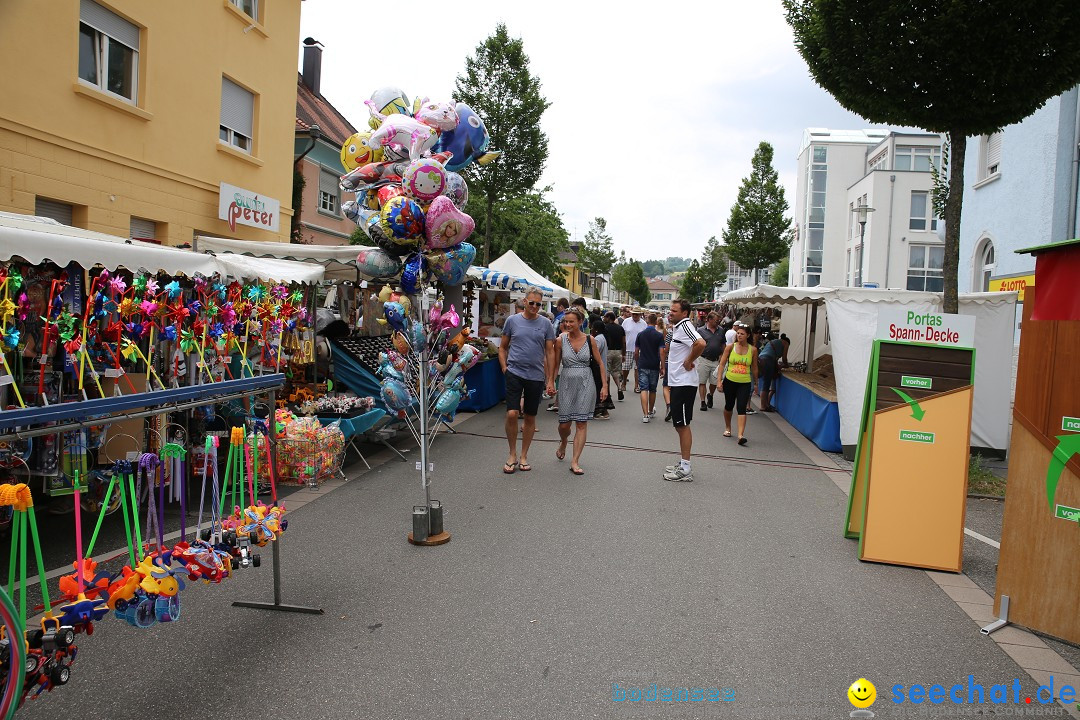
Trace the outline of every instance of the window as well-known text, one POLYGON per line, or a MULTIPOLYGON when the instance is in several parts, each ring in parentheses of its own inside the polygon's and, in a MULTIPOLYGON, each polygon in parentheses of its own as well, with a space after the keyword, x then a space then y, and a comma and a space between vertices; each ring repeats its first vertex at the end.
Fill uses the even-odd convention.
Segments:
POLYGON ((911 197, 909 229, 915 231, 937 231, 937 219, 934 215, 929 191, 911 191, 911 197))
POLYGON ((318 205, 321 212, 327 213, 335 216, 339 216, 339 200, 340 196, 339 179, 337 175, 326 170, 320 170, 319 194, 318 205))
POLYGON ((73 217, 74 211, 74 207, 70 204, 38 197, 35 200, 35 216, 49 218, 55 220, 63 225, 74 226, 73 217))
POLYGON ((103 91, 134 103, 137 99, 138 58, 140 43, 140 28, 91 0, 81 0, 78 63, 78 72, 80 80, 103 91))
POLYGON ((248 153, 252 152, 253 137, 254 95, 227 78, 223 76, 222 86, 219 137, 220 141, 244 151, 248 153))
POLYGON ((230 0, 231 4, 246 14, 254 20, 258 22, 258 9, 259 5, 258 0, 230 0))
POLYGON ((979 168, 979 180, 986 180, 1000 173, 1001 154, 1002 132, 980 137, 979 168))
POLYGON ((827 147, 815 146, 813 150, 813 163, 807 167, 807 243, 805 253, 806 286, 817 286, 820 282, 820 275, 822 271, 827 177, 827 147))
POLYGON ((940 148, 930 147, 896 146, 895 170, 908 170, 924 172, 931 172, 931 165, 940 168, 941 164, 941 155, 940 148))
POLYGON ((909 263, 907 279, 907 289, 911 290, 939 292, 943 291, 943 271, 944 249, 942 245, 913 245, 909 246, 909 263))
POLYGON ((145 241, 157 244, 160 244, 156 237, 157 233, 157 224, 154 220, 149 220, 132 216, 130 219, 130 239, 145 241))
POLYGON ((982 241, 982 247, 976 254, 976 261, 975 286, 977 291, 987 292, 990 288, 990 280, 996 267, 994 246, 991 239, 987 238, 982 241))

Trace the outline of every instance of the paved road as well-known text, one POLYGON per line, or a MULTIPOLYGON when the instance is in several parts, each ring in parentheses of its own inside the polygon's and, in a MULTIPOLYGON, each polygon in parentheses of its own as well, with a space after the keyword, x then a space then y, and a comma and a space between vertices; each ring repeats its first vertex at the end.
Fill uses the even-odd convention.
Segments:
MULTIPOLYGON (((433 497, 444 502, 453 542, 435 549, 407 545, 411 506, 424 500, 412 463, 388 462, 294 513, 283 544, 285 601, 325 607, 324 617, 232 608, 234 598, 270 599, 270 568, 246 571, 220 586, 193 586, 183 593, 183 616, 177 624, 138 631, 109 618, 92 638, 84 638, 72 683, 26 708, 24 718, 53 718, 89 712, 107 718, 188 718, 271 712, 277 717, 362 718, 847 718, 846 688, 860 676, 878 684, 877 717, 899 717, 920 708, 889 703, 892 685, 966 683, 969 674, 986 687, 1019 678, 1026 697, 1038 686, 920 570, 858 562, 855 543, 840 536, 846 500, 828 475, 815 468, 767 416, 751 417, 747 449, 721 438, 722 418, 717 409, 695 418, 696 450, 712 457, 695 459, 694 484, 663 483, 661 469, 674 458, 675 432, 662 421, 643 425, 632 394, 608 422, 591 424, 592 440, 606 445, 587 448, 580 479, 554 458, 555 419, 545 413, 529 473, 503 475, 502 415, 496 410, 476 416, 436 443, 433 497), (731 702, 615 702, 613 692, 652 685, 731 689, 731 702)), ((983 713, 1013 711, 1015 707, 983 705, 983 713)))

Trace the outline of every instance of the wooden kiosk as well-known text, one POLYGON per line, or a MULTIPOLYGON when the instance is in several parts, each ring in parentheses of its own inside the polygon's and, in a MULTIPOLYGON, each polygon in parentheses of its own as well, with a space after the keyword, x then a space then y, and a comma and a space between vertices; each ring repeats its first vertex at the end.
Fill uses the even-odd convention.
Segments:
POLYGON ((999 620, 982 630, 986 635, 1010 621, 1074 643, 1080 643, 1080 373, 1076 367, 1080 356, 1080 239, 1018 251, 1036 254, 1036 287, 1026 289, 1009 458, 1009 467, 995 600, 999 620))

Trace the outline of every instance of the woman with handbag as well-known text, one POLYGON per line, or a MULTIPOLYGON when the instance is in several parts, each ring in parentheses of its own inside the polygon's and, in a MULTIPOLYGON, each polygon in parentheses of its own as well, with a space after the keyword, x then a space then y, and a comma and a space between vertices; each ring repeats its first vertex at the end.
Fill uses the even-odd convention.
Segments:
POLYGON ((548 391, 553 394, 555 382, 555 368, 558 368, 559 385, 558 389, 559 425, 560 444, 555 456, 562 461, 565 457, 572 423, 576 424, 570 471, 576 475, 584 475, 579 463, 587 438, 587 423, 593 416, 597 402, 597 392, 592 369, 593 361, 599 366, 601 383, 599 398, 602 403, 607 391, 606 366, 592 337, 581 331, 585 313, 575 307, 571 307, 564 317, 564 331, 555 342, 555 362, 548 380, 548 391))

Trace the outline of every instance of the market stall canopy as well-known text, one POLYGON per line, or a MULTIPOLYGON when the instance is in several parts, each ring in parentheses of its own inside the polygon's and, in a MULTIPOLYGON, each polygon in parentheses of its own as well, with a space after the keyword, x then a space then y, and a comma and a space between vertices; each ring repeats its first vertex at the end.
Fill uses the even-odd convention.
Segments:
POLYGON ((86 269, 100 265, 111 271, 121 267, 132 271, 163 272, 174 275, 228 276, 239 279, 259 279, 311 283, 322 279, 323 267, 304 263, 258 260, 240 257, 227 259, 198 254, 182 249, 145 243, 107 234, 64 225, 53 219, 0 212, 0 261, 16 256, 36 265, 47 260, 61 266, 74 262, 86 269))
POLYGON ((549 290, 553 298, 565 297, 569 299, 571 295, 569 290, 552 282, 537 272, 526 263, 512 250, 508 251, 490 263, 490 269, 514 277, 524 279, 527 283, 545 290, 549 290))
MULTIPOLYGON (((515 292, 523 292, 534 284, 524 277, 517 277, 505 272, 501 272, 485 267, 472 265, 468 271, 468 276, 493 289, 515 292)), ((551 296, 552 288, 535 285, 547 296, 551 296)))
POLYGON ((273 242, 256 242, 202 235, 196 235, 193 248, 199 253, 211 252, 221 257, 228 254, 292 261, 322 265, 325 269, 328 277, 347 279, 355 279, 357 272, 356 256, 358 252, 364 248, 350 245, 340 246, 328 246, 273 242))

